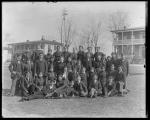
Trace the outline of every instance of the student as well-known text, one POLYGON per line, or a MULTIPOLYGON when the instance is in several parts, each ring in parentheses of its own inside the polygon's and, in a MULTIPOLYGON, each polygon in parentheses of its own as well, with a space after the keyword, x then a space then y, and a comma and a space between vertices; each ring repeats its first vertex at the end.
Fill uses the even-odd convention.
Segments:
POLYGON ((21 61, 21 55, 17 55, 17 60, 11 62, 11 64, 9 66, 9 70, 11 73, 11 77, 12 81, 11 90, 10 96, 13 96, 17 94, 17 87, 19 91, 20 88, 19 87, 20 81, 22 78, 23 71, 24 65, 21 61))
POLYGON ((88 47, 87 50, 88 50, 85 54, 85 60, 88 58, 92 59, 90 60, 93 61, 94 57, 94 56, 92 52, 92 47, 88 47))
POLYGON ((66 64, 68 71, 72 71, 73 67, 73 65, 72 61, 71 56, 68 56, 68 59, 66 64))
POLYGON ((100 89, 98 79, 98 77, 95 73, 91 82, 90 81, 89 90, 89 97, 93 98, 94 97, 98 97, 96 96, 100 93, 100 89))
POLYGON ((46 61, 45 61, 43 57, 44 57, 42 53, 40 53, 39 60, 36 61, 34 71, 35 74, 33 75, 37 76, 41 73, 42 73, 43 77, 47 75, 48 70, 48 66, 46 61))
POLYGON ((51 62, 51 58, 53 57, 52 53, 52 49, 48 49, 48 52, 46 56, 45 54, 45 61, 46 59, 48 66, 51 62))
POLYGON ((109 56, 107 56, 106 65, 106 72, 109 73, 111 68, 112 62, 111 61, 111 57, 109 56))
POLYGON ((55 53, 54 51, 54 55, 53 53, 55 63, 59 63, 57 62, 60 61, 60 57, 62 56, 62 52, 60 50, 60 46, 57 46, 57 49, 55 53))
POLYGON ((116 88, 118 92, 118 95, 123 96, 124 96, 123 92, 123 88, 125 81, 125 75, 122 70, 122 68, 120 65, 118 68, 118 72, 116 78, 116 88))
POLYGON ((67 50, 66 46, 65 48, 64 46, 63 49, 62 55, 64 58, 64 63, 67 63, 68 58, 70 54, 67 50))
POLYGON ((93 57, 92 59, 93 55, 92 57, 90 53, 85 54, 87 55, 85 60, 84 65, 87 71, 90 71, 90 68, 92 67, 92 63, 93 57))
POLYGON ((94 67, 92 67, 88 73, 87 76, 88 76, 87 79, 87 83, 88 93, 89 91, 89 86, 91 82, 94 77, 94 75, 97 73, 94 71, 94 67))
POLYGON ((83 66, 80 60, 77 61, 76 69, 78 73, 80 73, 82 69, 83 66))
POLYGON ((97 61, 97 59, 100 54, 101 57, 103 53, 101 52, 100 51, 100 47, 95 47, 95 48, 94 61, 97 61))
POLYGON ((77 80, 74 85, 75 92, 76 90, 78 94, 78 96, 83 97, 87 96, 88 95, 88 91, 86 86, 85 85, 81 80, 80 74, 79 76, 78 74, 77 80))
POLYGON ((79 52, 77 54, 77 60, 80 60, 82 65, 83 63, 84 65, 84 62, 85 54, 83 50, 83 46, 79 46, 79 52))
POLYGON ((115 67, 113 63, 111 66, 111 68, 108 74, 108 77, 111 76, 115 79, 113 80, 116 80, 117 70, 116 72, 115 67))
POLYGON ((115 70, 118 70, 117 65, 118 67, 117 63, 118 65, 117 60, 117 56, 115 52, 112 52, 111 55, 111 63, 114 64, 115 68, 115 70))
POLYGON ((78 74, 79 74, 76 69, 75 67, 73 70, 73 71, 68 73, 68 80, 70 81, 74 81, 74 83, 77 79, 78 74))
POLYGON ((54 72, 53 67, 51 67, 48 72, 48 78, 46 82, 46 84, 49 82, 51 82, 55 80, 56 80, 56 74, 54 72))
POLYGON ((56 71, 57 76, 59 74, 63 74, 64 72, 65 65, 64 60, 64 58, 62 57, 60 57, 60 61, 57 63, 56 68, 57 66, 56 71))
POLYGON ((102 95, 105 97, 107 97, 107 93, 106 82, 106 77, 105 66, 102 66, 101 71, 99 75, 100 82, 102 87, 102 95))
POLYGON ((116 88, 116 84, 113 76, 109 76, 108 78, 107 85, 107 89, 108 95, 109 97, 113 96, 117 93, 116 88))
POLYGON ((36 80, 36 85, 35 83, 36 91, 35 89, 34 94, 29 95, 25 97, 23 97, 21 101, 27 101, 35 99, 43 99, 45 95, 44 92, 44 82, 42 73, 41 72, 36 80))
POLYGON ((87 68, 83 67, 81 72, 79 74, 81 78, 81 80, 87 87, 87 78, 86 69, 87 68))

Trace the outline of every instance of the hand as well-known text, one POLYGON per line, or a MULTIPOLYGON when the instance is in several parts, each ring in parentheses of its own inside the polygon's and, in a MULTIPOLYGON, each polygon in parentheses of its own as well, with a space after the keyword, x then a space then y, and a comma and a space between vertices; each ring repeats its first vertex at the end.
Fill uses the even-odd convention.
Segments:
POLYGON ((11 73, 16 74, 16 72, 14 71, 11 73))

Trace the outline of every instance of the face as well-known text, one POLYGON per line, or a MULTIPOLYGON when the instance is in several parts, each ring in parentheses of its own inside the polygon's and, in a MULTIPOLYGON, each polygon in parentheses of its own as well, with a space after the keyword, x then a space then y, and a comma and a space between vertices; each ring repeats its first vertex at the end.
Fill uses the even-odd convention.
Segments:
POLYGON ((51 54, 52 52, 52 50, 49 50, 48 53, 51 54))
POLYGON ((81 82, 81 78, 82 77, 78 76, 77 81, 79 84, 81 82))
POLYGON ((120 67, 118 67, 118 71, 121 72, 122 72, 122 68, 120 67))
POLYGON ((98 80, 97 79, 97 75, 94 75, 94 81, 98 80))
POLYGON ((71 58, 69 56, 68 61, 71 62, 71 58))
POLYGON ((105 71, 105 67, 102 67, 102 71, 105 71))
POLYGON ((21 60, 21 56, 18 56, 17 59, 17 61, 20 61, 21 60))
POLYGON ((91 72, 94 72, 94 68, 91 68, 91 72))
POLYGON ((117 59, 121 59, 121 55, 119 54, 117 54, 117 59))
POLYGON ((62 76, 59 76, 58 79, 60 81, 62 81, 62 76))
POLYGON ((83 50, 81 45, 79 48, 79 51, 82 51, 83 50))
POLYGON ((64 58, 62 56, 60 59, 61 62, 64 62, 64 58))
POLYGON ((53 72, 53 67, 52 68, 51 66, 50 71, 53 72))
POLYGON ((86 69, 84 68, 82 68, 82 73, 85 73, 86 71, 86 69))
POLYGON ((111 68, 111 70, 114 70, 114 65, 112 65, 111 68))
POLYGON ((109 79, 109 85, 112 85, 113 79, 111 76, 109 79))
POLYGON ((39 54, 41 55, 39 56, 41 61, 43 58, 43 54, 39 54))
POLYGON ((57 51, 60 51, 60 47, 58 45, 57 47, 57 51))
POLYGON ((115 60, 116 56, 115 54, 114 54, 112 54, 112 58, 114 58, 115 60))
POLYGON ((64 47, 63 51, 66 52, 67 51, 65 47, 64 47))
POLYGON ((109 60, 110 62, 111 58, 110 55, 109 57, 108 55, 107 60, 109 60))
POLYGON ((101 60, 101 55, 98 55, 98 60, 101 60))
POLYGON ((67 67, 65 67, 64 69, 65 73, 67 71, 67 67))

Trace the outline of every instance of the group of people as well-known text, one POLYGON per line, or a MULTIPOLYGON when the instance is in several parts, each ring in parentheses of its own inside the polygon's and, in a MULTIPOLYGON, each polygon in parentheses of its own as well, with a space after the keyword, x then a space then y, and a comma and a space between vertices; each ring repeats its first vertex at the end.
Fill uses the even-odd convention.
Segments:
POLYGON ((77 54, 74 49, 72 53, 67 51, 65 46, 61 52, 60 47, 61 46, 57 46, 57 50, 52 55, 52 51, 50 48, 45 56, 43 52, 39 52, 35 54, 29 55, 24 55, 18 54, 15 60, 13 60, 9 66, 9 69, 11 73, 11 77, 12 81, 11 91, 10 95, 12 96, 16 95, 18 91, 20 91, 21 99, 20 101, 23 101, 35 99, 61 98, 72 97, 89 97, 91 98, 99 96, 106 97, 118 95, 123 97, 128 91, 126 79, 128 75, 129 71, 129 66, 128 61, 124 58, 123 54, 117 54, 112 52, 111 56, 107 56, 102 52, 100 52, 100 47, 96 47, 94 55, 92 52, 92 48, 90 47, 87 48, 87 52, 84 53, 83 46, 79 46, 79 50, 77 54))

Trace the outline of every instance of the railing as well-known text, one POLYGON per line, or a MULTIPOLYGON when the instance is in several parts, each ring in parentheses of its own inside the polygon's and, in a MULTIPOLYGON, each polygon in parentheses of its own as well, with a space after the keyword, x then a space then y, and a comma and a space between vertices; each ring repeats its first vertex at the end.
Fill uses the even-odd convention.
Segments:
POLYGON ((145 39, 128 39, 124 40, 114 40, 113 43, 115 45, 128 44, 126 45, 139 44, 144 44, 145 43, 145 39), (133 43, 132 44, 132 42, 133 42, 133 43))

